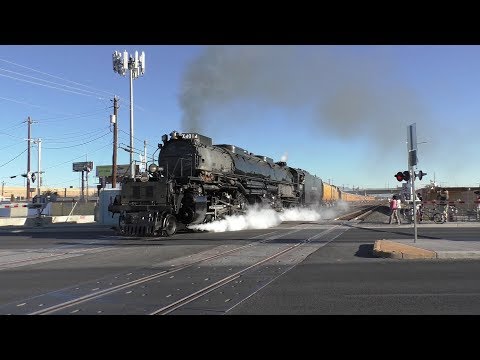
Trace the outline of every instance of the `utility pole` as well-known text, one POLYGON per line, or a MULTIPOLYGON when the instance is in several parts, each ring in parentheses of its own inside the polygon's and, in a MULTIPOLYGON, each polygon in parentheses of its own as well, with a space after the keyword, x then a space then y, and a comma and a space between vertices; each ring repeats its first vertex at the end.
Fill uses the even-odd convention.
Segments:
POLYGON ((84 171, 82 168, 81 175, 81 195, 80 200, 83 201, 84 201, 85 197, 84 196, 84 171))
POLYGON ((5 181, 2 181, 2 198, 4 194, 4 189, 5 181))
POLYGON ((30 177, 29 175, 31 170, 30 166, 31 160, 31 127, 32 121, 30 117, 30 115, 27 120, 28 128, 28 135, 27 139, 28 143, 27 162, 27 175, 26 179, 27 185, 27 192, 26 197, 27 201, 30 200, 30 177))
POLYGON ((144 140, 144 154, 143 161, 144 167, 144 171, 147 171, 147 165, 146 167, 147 161, 147 140, 144 140))
POLYGON ((117 152, 118 130, 117 124, 118 114, 118 99, 115 95, 114 98, 114 113, 112 117, 111 118, 111 123, 113 123, 113 145, 112 168, 112 188, 116 189, 117 169, 117 152))

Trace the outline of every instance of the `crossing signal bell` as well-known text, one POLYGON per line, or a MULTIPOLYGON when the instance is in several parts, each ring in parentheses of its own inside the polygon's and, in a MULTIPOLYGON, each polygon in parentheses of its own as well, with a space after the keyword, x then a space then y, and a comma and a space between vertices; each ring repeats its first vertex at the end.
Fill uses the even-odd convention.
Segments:
POLYGON ((423 176, 427 175, 427 173, 424 173, 424 172, 420 170, 416 175, 420 181, 422 180, 423 176))

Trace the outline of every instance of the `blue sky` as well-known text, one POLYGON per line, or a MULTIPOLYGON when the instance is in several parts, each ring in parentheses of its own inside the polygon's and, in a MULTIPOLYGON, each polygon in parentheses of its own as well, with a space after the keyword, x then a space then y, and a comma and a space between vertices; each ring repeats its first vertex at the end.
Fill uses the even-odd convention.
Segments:
MULTIPOLYGON (((26 172, 27 156, 27 116, 33 118, 32 138, 42 138, 42 168, 45 172, 43 188, 80 187, 80 174, 72 172, 72 162, 93 161, 95 165, 109 165, 112 160, 112 134, 109 123, 113 95, 119 96, 119 144, 129 145, 129 78, 113 72, 111 54, 115 51, 146 51, 146 70, 144 76, 134 80, 134 147, 143 153, 143 141, 148 140, 147 152, 150 158, 162 135, 174 131, 197 131, 212 138, 214 143, 233 144, 278 161, 286 154, 289 166, 302 168, 340 186, 380 187, 400 185, 392 175, 407 168, 407 126, 416 123, 419 162, 417 169, 428 173, 427 178, 415 186, 424 185, 434 178, 443 186, 479 186, 480 172, 476 165, 480 117, 480 46, 360 46, 276 46, 97 45, 0 46, 0 180, 11 186, 24 186, 23 177, 9 178, 26 172)), ((130 154, 120 149, 118 153, 118 164, 128 164, 130 154)), ((32 171, 37 170, 37 149, 32 146, 32 171)), ((91 187, 98 182, 93 171, 88 180, 91 187)))

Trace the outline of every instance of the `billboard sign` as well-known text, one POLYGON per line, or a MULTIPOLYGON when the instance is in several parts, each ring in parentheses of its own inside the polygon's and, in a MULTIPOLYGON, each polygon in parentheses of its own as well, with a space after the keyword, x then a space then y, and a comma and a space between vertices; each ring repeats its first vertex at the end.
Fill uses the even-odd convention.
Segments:
POLYGON ((73 166, 73 170, 74 172, 87 171, 91 171, 93 168, 93 162, 91 161, 89 162, 77 162, 72 164, 73 166))
MULTIPOLYGON (((96 177, 111 177, 112 175, 112 165, 103 165, 99 166, 96 166, 96 177)), ((130 172, 130 166, 131 165, 128 164, 124 165, 117 165, 117 175, 118 177, 129 176, 130 172)), ((137 167, 138 169, 138 164, 137 167)))

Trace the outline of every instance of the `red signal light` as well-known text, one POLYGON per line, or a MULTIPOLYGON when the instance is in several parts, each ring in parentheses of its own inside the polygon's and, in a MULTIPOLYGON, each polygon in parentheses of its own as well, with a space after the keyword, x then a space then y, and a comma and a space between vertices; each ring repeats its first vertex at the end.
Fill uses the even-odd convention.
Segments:
POLYGON ((399 171, 400 172, 397 172, 394 176, 397 180, 398 181, 400 182, 404 180, 404 175, 403 173, 399 171))

